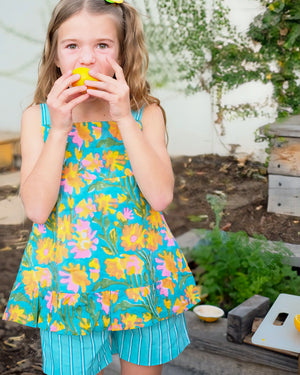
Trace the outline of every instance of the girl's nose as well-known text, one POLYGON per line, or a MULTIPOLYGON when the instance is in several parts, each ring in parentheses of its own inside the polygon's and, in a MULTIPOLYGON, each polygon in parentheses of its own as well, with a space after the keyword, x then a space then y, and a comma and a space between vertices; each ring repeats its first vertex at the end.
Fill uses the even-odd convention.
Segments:
POLYGON ((94 51, 90 48, 84 48, 80 56, 80 63, 85 65, 92 64, 95 62, 95 56, 94 51))

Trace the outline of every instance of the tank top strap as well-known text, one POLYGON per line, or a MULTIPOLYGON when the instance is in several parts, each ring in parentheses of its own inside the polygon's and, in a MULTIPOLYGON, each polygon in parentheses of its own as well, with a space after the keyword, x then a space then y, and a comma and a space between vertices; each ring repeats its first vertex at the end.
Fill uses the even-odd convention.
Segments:
POLYGON ((44 142, 47 139, 49 131, 51 124, 51 120, 49 111, 48 107, 46 103, 42 103, 40 104, 41 108, 42 124, 42 126, 44 134, 44 142))
POLYGON ((141 120, 145 106, 146 105, 142 106, 138 111, 132 111, 132 113, 135 119, 139 124, 141 128, 142 131, 143 128, 141 120))

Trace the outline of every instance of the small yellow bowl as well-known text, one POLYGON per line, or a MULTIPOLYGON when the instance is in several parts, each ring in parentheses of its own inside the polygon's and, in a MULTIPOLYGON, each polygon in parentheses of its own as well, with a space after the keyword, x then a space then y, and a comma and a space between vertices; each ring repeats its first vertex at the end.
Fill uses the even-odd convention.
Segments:
POLYGON ((197 305, 193 310, 193 311, 200 319, 205 321, 208 322, 213 322, 217 320, 223 316, 224 315, 224 311, 220 308, 215 306, 209 305, 197 305))

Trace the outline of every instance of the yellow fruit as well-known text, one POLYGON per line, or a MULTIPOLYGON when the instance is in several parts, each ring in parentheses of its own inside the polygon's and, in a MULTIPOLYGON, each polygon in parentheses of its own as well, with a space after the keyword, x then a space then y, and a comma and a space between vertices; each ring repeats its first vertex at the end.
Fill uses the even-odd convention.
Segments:
MULTIPOLYGON (((81 67, 74 69, 72 73, 75 74, 80 74, 80 79, 72 84, 72 86, 81 86, 85 85, 85 81, 88 80, 94 81, 98 81, 97 79, 89 75, 89 68, 81 67)), ((92 88, 91 86, 90 88, 92 88)))
POLYGON ((294 323, 296 328, 300 333, 300 314, 296 315, 294 318, 294 323))

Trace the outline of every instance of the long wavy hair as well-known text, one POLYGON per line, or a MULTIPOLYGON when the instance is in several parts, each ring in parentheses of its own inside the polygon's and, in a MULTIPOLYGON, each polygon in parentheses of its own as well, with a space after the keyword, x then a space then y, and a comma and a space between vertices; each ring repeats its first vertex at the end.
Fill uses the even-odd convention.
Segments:
POLYGON ((146 78, 149 60, 148 53, 146 48, 142 22, 136 9, 126 2, 119 4, 115 4, 109 3, 104 0, 60 0, 54 9, 50 20, 43 52, 39 68, 38 80, 33 102, 32 104, 38 104, 46 102, 49 93, 54 83, 61 75, 60 69, 56 66, 55 61, 57 52, 58 30, 63 23, 71 17, 83 10, 93 14, 108 14, 112 15, 116 18, 118 27, 118 34, 120 46, 120 59, 126 80, 130 90, 130 102, 132 110, 138 110, 144 105, 155 103, 161 107, 165 119, 165 113, 158 98, 153 97, 150 93, 150 86, 146 78))

